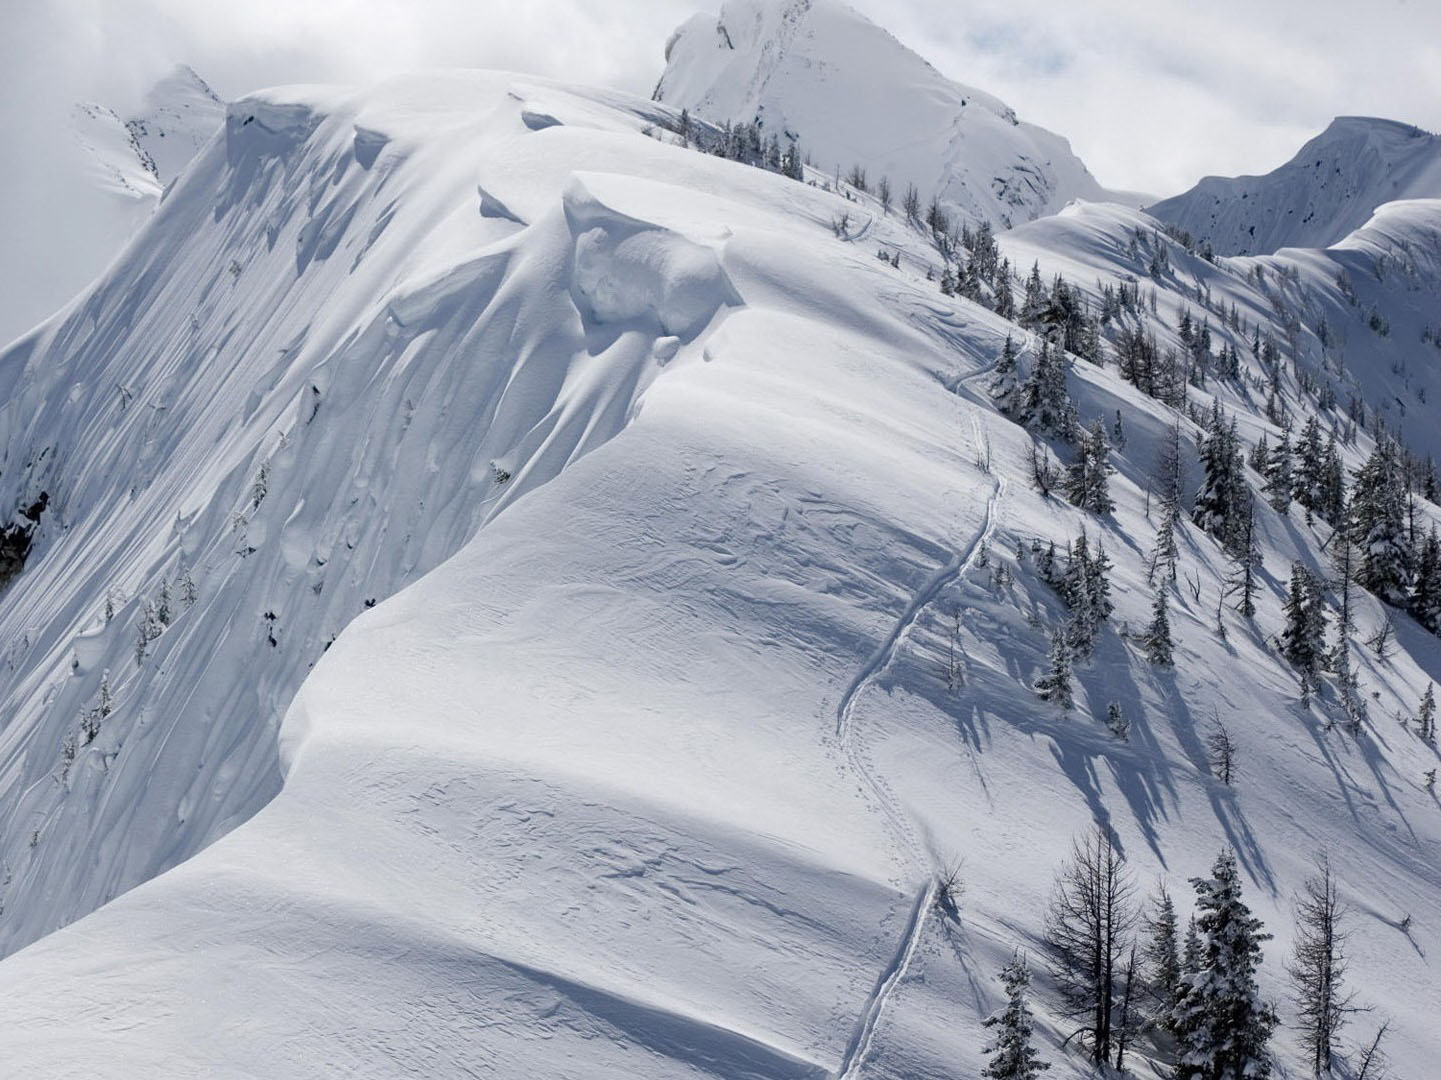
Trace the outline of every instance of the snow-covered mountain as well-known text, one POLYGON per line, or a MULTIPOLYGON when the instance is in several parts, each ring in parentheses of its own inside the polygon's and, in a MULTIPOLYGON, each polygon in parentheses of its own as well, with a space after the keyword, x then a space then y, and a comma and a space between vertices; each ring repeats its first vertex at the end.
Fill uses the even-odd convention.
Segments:
POLYGON ((193 70, 182 64, 148 91, 139 110, 125 118, 108 106, 96 103, 81 103, 73 110, 74 134, 82 152, 85 165, 98 188, 113 197, 117 213, 136 226, 153 210, 165 186, 175 178, 224 123, 225 104, 193 70))
MULTIPOLYGON (((718 135, 669 105, 503 73, 443 73, 352 88, 275 89, 240 99, 103 279, 0 357, 0 641, 6 642, 0 686, 0 1060, 21 1077, 784 1077, 976 1077, 1013 950, 1034 956, 1039 1043, 1055 1077, 1093 1076, 1043 970, 1044 905, 1074 838, 1107 828, 1141 890, 1164 881, 1188 914, 1188 884, 1228 845, 1242 863, 1246 898, 1270 930, 1260 987, 1283 1010, 1274 1048, 1293 1076, 1303 1060, 1284 973, 1294 894, 1325 847, 1351 910, 1349 986, 1374 1013, 1352 1019, 1346 1049, 1391 1020, 1386 1046, 1401 1076, 1427 1075, 1441 1000, 1441 813, 1426 777, 1438 755, 1415 731, 1420 699, 1441 672, 1441 639, 1357 587, 1349 593, 1351 683, 1328 671, 1305 694, 1278 647, 1294 565, 1329 577, 1337 541, 1323 513, 1270 503, 1268 474, 1241 465, 1238 486, 1254 495, 1254 550, 1242 561, 1183 516, 1174 582, 1152 564, 1161 511, 1157 463, 1176 432, 1188 510, 1211 406, 1224 408, 1246 450, 1316 422, 1349 475, 1391 431, 1420 459, 1439 452, 1441 199, 1390 203, 1332 247, 1208 261, 1137 209, 1083 202, 998 235, 999 249, 944 266, 933 237, 868 195, 698 152, 718 135), (1111 509, 1089 510, 1042 490, 1043 461, 1084 458, 996 396, 1008 337, 1029 380, 1052 338, 1075 347, 1061 386, 1079 421, 1107 432, 1111 509), (1074 663, 1071 709, 1034 692, 1079 623, 1054 583, 1081 534, 1109 555, 1112 612, 1074 663), (1175 665, 1151 662, 1156 595, 1167 597, 1175 665), (1217 777, 1208 740, 1223 723, 1233 736, 1238 777, 1217 777), (1237 612, 1237 570, 1248 570, 1256 614, 1237 612), (941 903, 939 882, 959 866, 958 906, 941 903)), ((1417 474, 1409 524, 1421 537, 1441 516, 1417 474)), ((1167 1074, 1148 1035, 1127 1060, 1142 1078, 1167 1074)))
POLYGON ((666 67, 653 96, 658 100, 716 122, 748 123, 759 117, 766 131, 797 139, 820 173, 846 175, 859 164, 873 185, 886 176, 899 202, 907 184, 915 185, 924 203, 936 196, 949 211, 972 224, 983 221, 1006 227, 1054 212, 1075 198, 1097 200, 1109 198, 1062 137, 1019 119, 1011 108, 988 93, 952 82, 886 32, 838 0, 725 0, 719 16, 696 15, 679 28, 665 47, 666 67))
POLYGON ((1364 225, 1381 204, 1399 200, 1441 197, 1441 137, 1395 121, 1355 116, 1336 118, 1322 133, 1305 144, 1293 159, 1264 176, 1206 177, 1188 192, 1156 203, 1148 209, 1158 219, 1181 227, 1221 255, 1271 253, 1287 246, 1324 248, 1364 225))

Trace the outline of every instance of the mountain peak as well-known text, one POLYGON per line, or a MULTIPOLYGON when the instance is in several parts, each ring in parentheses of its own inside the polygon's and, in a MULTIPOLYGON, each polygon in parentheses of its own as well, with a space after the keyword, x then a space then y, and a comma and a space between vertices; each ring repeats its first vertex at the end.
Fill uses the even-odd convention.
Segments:
POLYGON ((874 180, 886 175, 896 193, 913 183, 924 201, 935 195, 945 207, 965 220, 1007 226, 1050 213, 1076 198, 1104 199, 1105 193, 1061 136, 1020 121, 1010 107, 991 94, 950 80, 884 30, 838 0, 726 0, 718 16, 696 15, 680 26, 666 46, 667 65, 654 94, 656 99, 716 122, 760 122, 770 130, 799 140, 815 167, 843 172, 858 164, 874 180))

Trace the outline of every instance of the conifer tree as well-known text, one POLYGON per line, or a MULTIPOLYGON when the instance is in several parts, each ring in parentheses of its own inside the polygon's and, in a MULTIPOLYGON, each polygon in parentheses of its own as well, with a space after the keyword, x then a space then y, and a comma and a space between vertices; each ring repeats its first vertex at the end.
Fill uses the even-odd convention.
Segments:
POLYGON ((1004 319, 1011 320, 1016 317, 1015 303, 1011 281, 1012 277, 1011 267, 1008 259, 1004 259, 996 273, 994 299, 994 309, 997 315, 1004 319))
POLYGON ((1400 605, 1406 601, 1411 581, 1412 557, 1408 524, 1409 490, 1398 446, 1391 439, 1382 438, 1357 474, 1347 527, 1349 536, 1361 552, 1357 581, 1388 603, 1400 605))
POLYGON ((1254 536, 1254 509, 1248 500, 1243 509, 1237 549, 1233 557, 1235 565, 1228 583, 1232 591, 1238 594, 1237 611, 1246 619, 1254 618, 1255 613, 1255 596, 1259 588, 1256 573, 1262 562, 1261 555, 1254 536))
POLYGON ((1075 411, 1068 392, 1066 381, 1069 364, 1064 353, 1043 338, 1041 349, 1031 372, 1021 388, 1018 418, 1025 426, 1066 439, 1071 438, 1075 424, 1075 411))
POLYGON ((1420 624, 1433 633, 1441 634, 1441 541, 1434 526, 1420 546, 1417 568, 1410 598, 1410 610, 1420 624))
POLYGON ((1168 593, 1166 585, 1163 583, 1157 588, 1152 610, 1152 617, 1141 639, 1147 658, 1152 664, 1169 667, 1174 664, 1174 653, 1168 617, 1168 593))
POLYGON ((1039 327, 1047 299, 1044 286, 1040 274, 1038 262, 1036 262, 1026 280, 1021 307, 1018 314, 1018 321, 1027 328, 1039 327))
POLYGON ((1234 422, 1228 423, 1218 405, 1214 403, 1207 435, 1202 447, 1201 460, 1205 476, 1195 498, 1193 518, 1196 524, 1214 536, 1231 552, 1238 548, 1245 510, 1251 499, 1245 480, 1243 463, 1234 422))
POLYGON ((1092 569, 1087 534, 1083 531, 1072 545, 1070 558, 1061 583, 1061 593, 1070 611, 1067 629, 1068 640, 1075 658, 1085 661, 1091 655, 1098 619, 1093 606, 1092 569))
POLYGON ((1304 689, 1317 684, 1325 652, 1325 614, 1319 584, 1311 573, 1298 562, 1293 565, 1285 611, 1285 625, 1280 638, 1282 654, 1301 674, 1304 689))
POLYGON ((1178 922, 1173 899, 1163 883, 1158 883, 1145 922, 1146 935, 1143 952, 1147 978, 1157 1015, 1161 1017, 1163 1025, 1178 1002, 1181 985, 1182 967, 1178 922))
POLYGON ((1242 899, 1240 877, 1234 855, 1227 850, 1218 857, 1210 877, 1191 879, 1196 893, 1198 947, 1194 968, 1183 975, 1181 999, 1173 1015, 1180 1051, 1175 1073, 1177 1080, 1264 1080, 1272 1074, 1268 1043, 1277 1021, 1273 1008, 1261 1001, 1255 977, 1261 960, 1261 943, 1270 939, 1242 899))
POLYGON ((1028 1000, 1030 981, 1030 972, 1025 958, 1016 952, 1001 971, 1007 999, 1005 1007, 984 1021, 984 1026, 996 1029, 995 1040, 982 1051, 990 1058, 980 1074, 987 1080, 1034 1080, 1051 1065, 1041 1060, 1032 1043, 1034 1027, 1028 1000))
POLYGON ((1017 370, 1018 351, 1014 343, 1012 335, 1008 334, 992 374, 988 389, 992 401, 1003 414, 1010 415, 1017 409, 1019 400, 1019 386, 1017 370))
POLYGON ((1434 690, 1434 684, 1428 684, 1428 688, 1420 704, 1417 720, 1417 731, 1418 737, 1428 744, 1435 744, 1435 727, 1436 705, 1434 690))
POLYGON ((1263 472, 1265 479, 1264 490, 1269 504, 1278 512, 1284 514, 1288 511, 1292 500, 1294 483, 1293 474, 1292 453, 1289 429, 1283 429, 1282 438, 1274 450, 1270 453, 1263 472))
POLYGON ((1113 470, 1108 461, 1109 447, 1104 428, 1100 421, 1095 421, 1082 436, 1075 461, 1067 468, 1066 497, 1074 504, 1097 515, 1109 514, 1115 507, 1109 495, 1108 478, 1113 470))
POLYGON ((1054 702, 1068 711, 1074 704, 1071 682, 1072 674, 1072 654, 1066 627, 1054 633, 1051 646, 1048 672, 1036 683, 1036 691, 1042 699, 1054 702))

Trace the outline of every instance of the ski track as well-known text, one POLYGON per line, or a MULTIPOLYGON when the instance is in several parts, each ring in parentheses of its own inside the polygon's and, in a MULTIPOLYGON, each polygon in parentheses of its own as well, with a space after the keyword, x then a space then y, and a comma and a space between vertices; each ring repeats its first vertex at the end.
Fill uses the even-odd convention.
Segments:
MULTIPOLYGON (((888 783, 878 775, 862 752, 856 737, 855 709, 863 692, 889 667, 922 613, 948 585, 966 574, 996 529, 998 502, 1005 489, 1004 480, 996 474, 987 502, 983 526, 966 549, 932 575, 915 595, 893 628, 848 686, 837 709, 837 735, 847 761, 863 781, 913 858, 922 855, 911 822, 888 783)), ((835 1080, 852 1080, 857 1077, 869 1051, 880 1020, 894 992, 906 974, 925 925, 926 913, 935 905, 935 876, 927 870, 924 884, 919 889, 894 959, 882 974, 870 996, 854 1029, 835 1080)), ((984 444, 979 422, 972 419, 977 448, 984 444)))
POLYGON ((840 1067, 836 1074, 836 1080, 855 1080, 869 1051, 882 1015, 895 989, 907 973, 921 936, 926 914, 935 902, 935 881, 933 876, 928 876, 913 905, 900 945, 892 962, 884 971, 869 998, 849 1042, 840 1067))

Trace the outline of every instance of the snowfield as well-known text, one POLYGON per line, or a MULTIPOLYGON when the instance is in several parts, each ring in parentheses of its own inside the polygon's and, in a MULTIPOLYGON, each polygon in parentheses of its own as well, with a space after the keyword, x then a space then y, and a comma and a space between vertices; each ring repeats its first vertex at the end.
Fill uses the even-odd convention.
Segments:
MULTIPOLYGON (((1183 575, 1170 596, 1176 668, 1153 667, 1129 636, 1150 618, 1147 564, 1157 519, 1147 480, 1175 414, 1104 367, 1077 360, 1069 381, 1082 421, 1118 422, 1112 514, 1097 518, 1031 486, 1031 435, 996 411, 986 388, 1008 333, 1033 365, 1040 342, 982 306, 937 291, 935 248, 868 196, 796 181, 677 145, 678 107, 516 75, 461 72, 400 78, 369 89, 291 87, 242 98, 105 278, 0 358, 0 504, 43 508, 24 570, 0 597, 1 804, 0 1058, 15 1077, 162 1077, 947 1078, 979 1076, 1004 962, 1019 948, 1036 959, 1054 869, 1094 822, 1110 828, 1142 890, 1164 880, 1188 915, 1188 884, 1229 844, 1268 931, 1261 989, 1285 1014, 1291 897, 1325 847, 1353 912, 1350 984, 1374 1012, 1351 1020, 1349 1042, 1366 1041, 1384 1017, 1397 1076, 1433 1073, 1441 995, 1441 805, 1423 781, 1438 755, 1401 725, 1441 670, 1441 641, 1398 612, 1390 658, 1354 651, 1370 717, 1360 737, 1343 733, 1332 693, 1305 704, 1274 646, 1292 560, 1323 568, 1327 527, 1256 502, 1263 586, 1253 622, 1217 605, 1232 566, 1214 540, 1187 522, 1179 532, 1183 575), (1033 693, 1064 606, 1037 571, 1041 551, 1083 532, 1111 557, 1116 606, 1066 712, 1033 693), (1240 745, 1235 786, 1210 776, 1205 738, 1219 718, 1240 745), (955 912, 938 904, 937 876, 958 864, 965 891, 955 912), (1128 742, 1105 727, 1111 702, 1130 720, 1128 742), (108 701, 88 744, 79 722, 108 701)), ((1418 341, 1441 288, 1441 202, 1394 203, 1333 248, 1209 262, 1185 251, 1139 210, 1084 202, 998 237, 1015 268, 1064 276, 1097 303, 1102 282, 1142 281, 1167 328, 1206 291, 1273 329, 1299 311, 1283 392, 1299 418, 1310 408, 1297 373, 1325 374, 1385 413, 1420 452, 1438 452, 1436 364, 1418 341), (1171 256, 1154 280, 1129 246, 1139 231, 1171 256)), ((1038 1040, 1057 1077, 1092 1075, 1038 975, 1038 1040)), ((1266 429, 1264 392, 1215 385, 1249 442, 1266 429)), ((1359 593, 1357 641, 1385 620, 1380 602, 1359 593)), ((1293 1029, 1274 1041, 1287 1075, 1304 1075, 1293 1029)), ((1188 497, 1195 488, 1195 424, 1184 420, 1188 497)), ((1355 468, 1372 448, 1365 430, 1341 451, 1355 468)))

